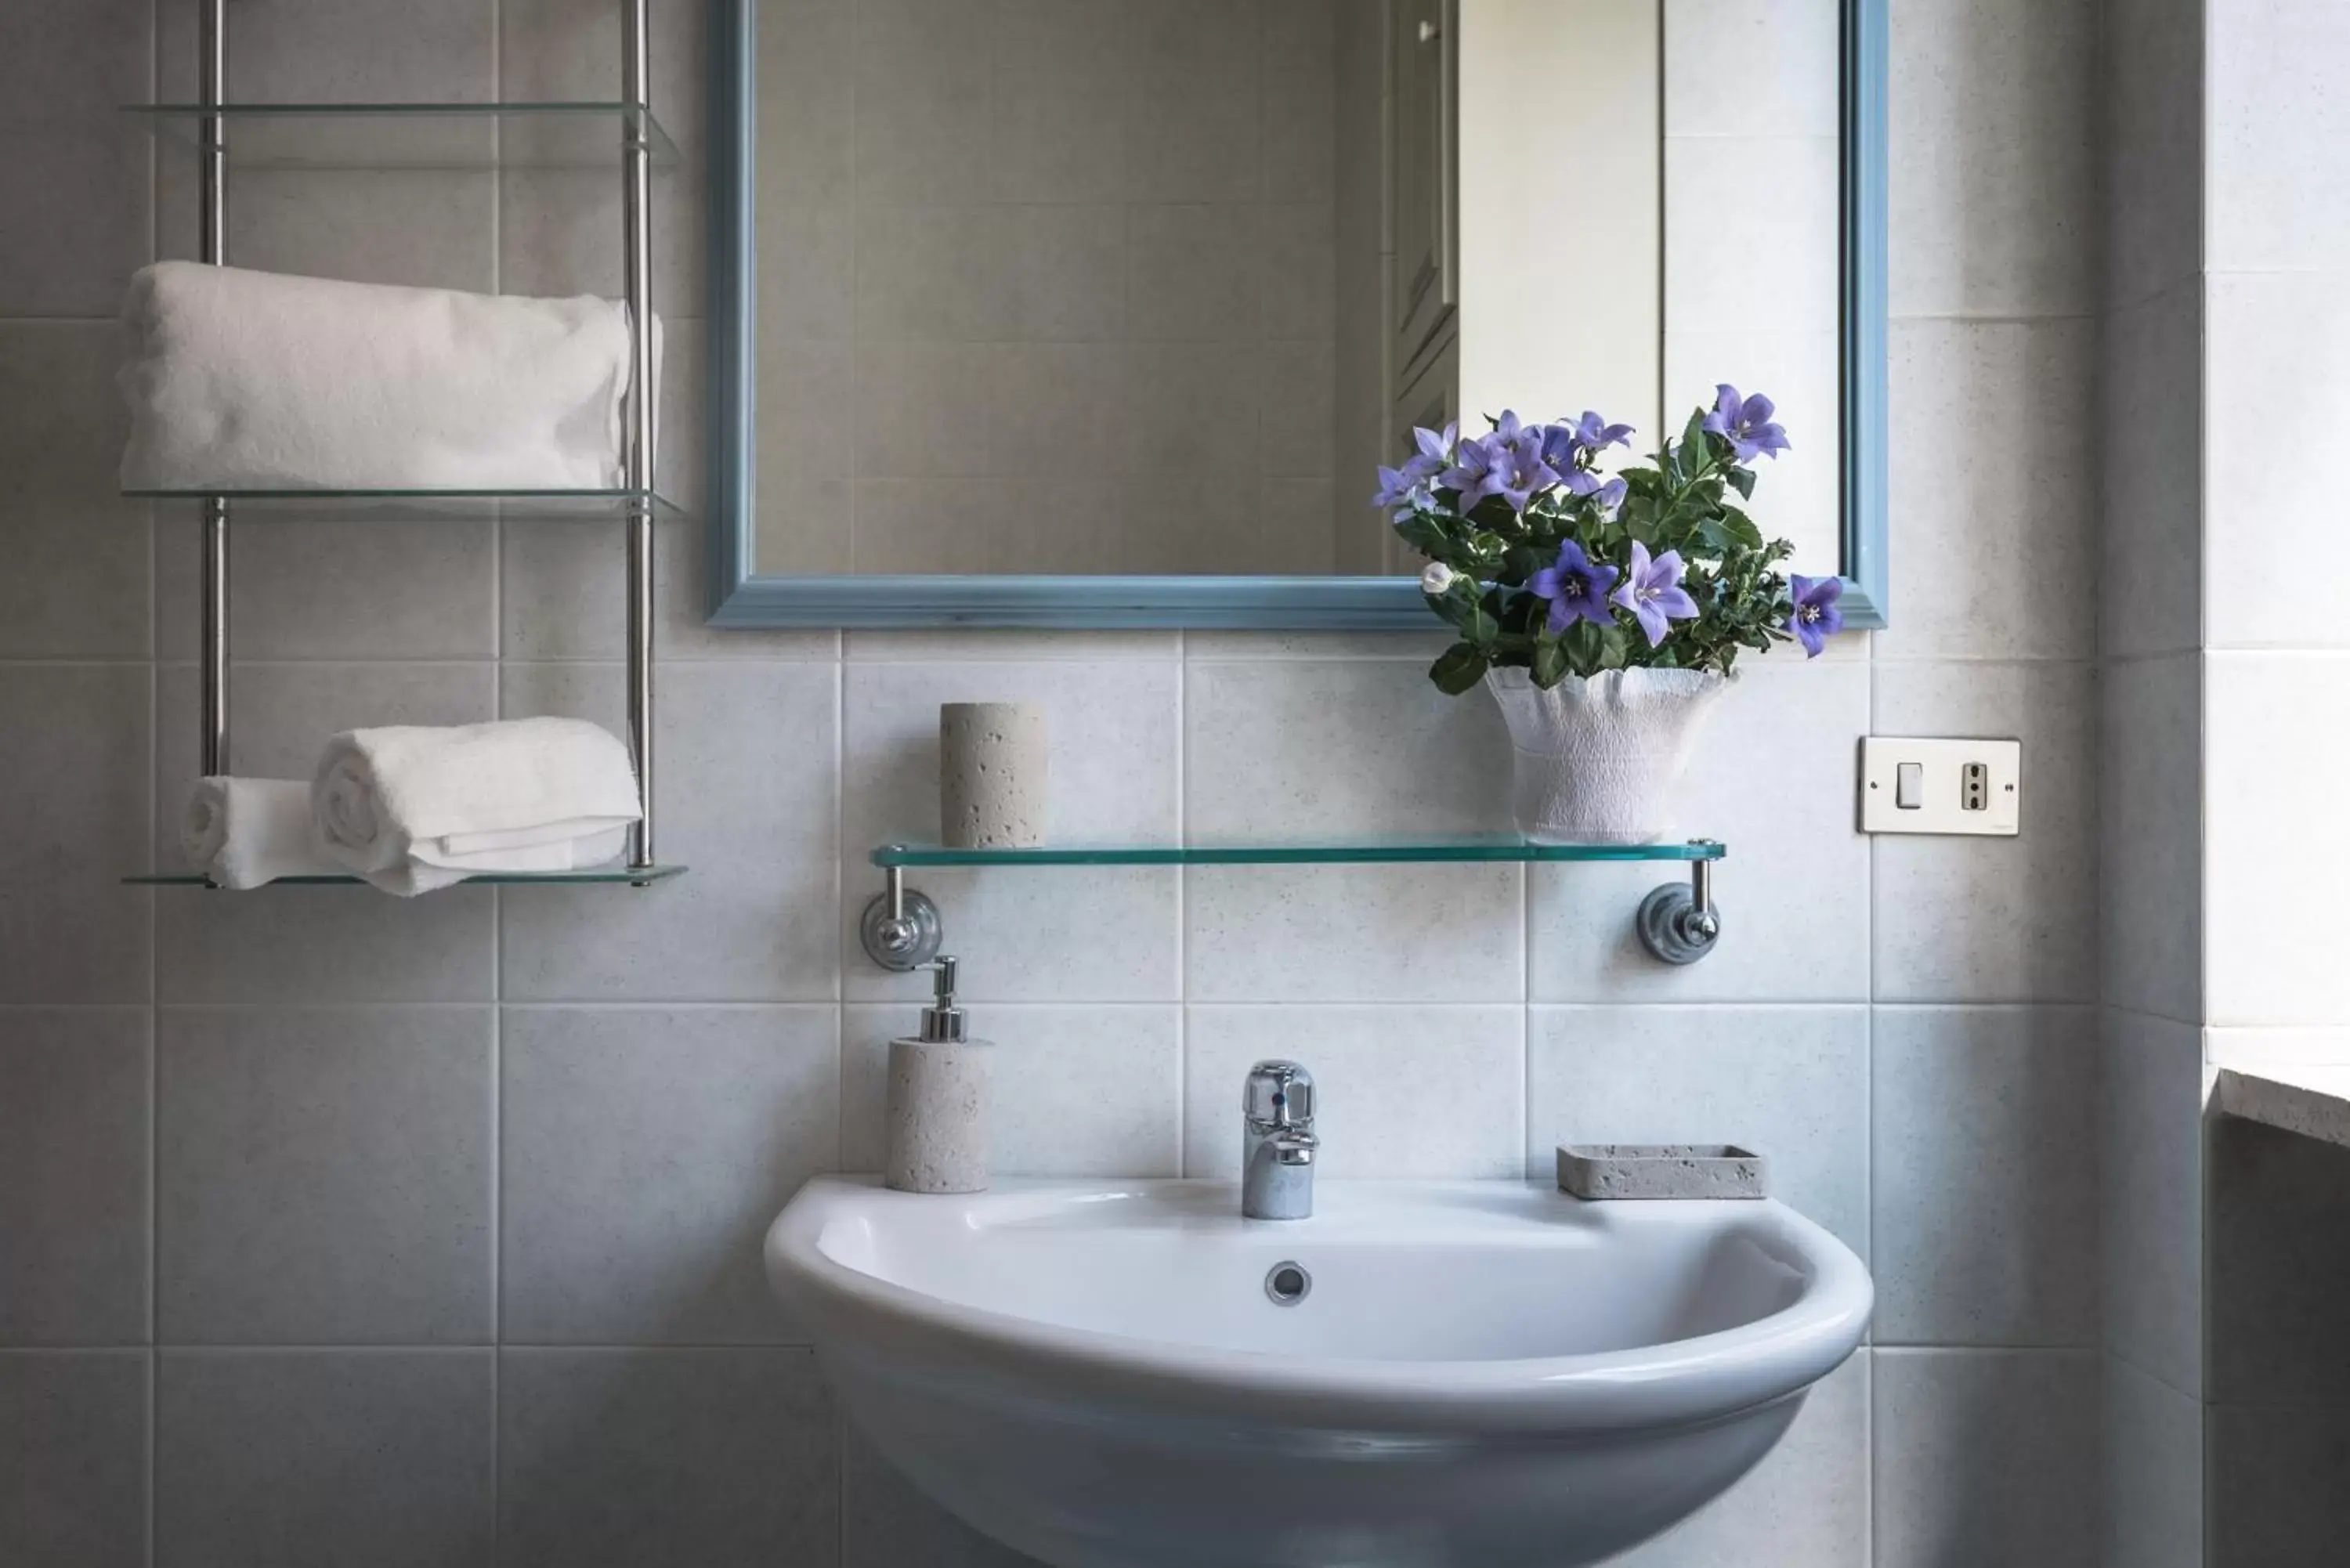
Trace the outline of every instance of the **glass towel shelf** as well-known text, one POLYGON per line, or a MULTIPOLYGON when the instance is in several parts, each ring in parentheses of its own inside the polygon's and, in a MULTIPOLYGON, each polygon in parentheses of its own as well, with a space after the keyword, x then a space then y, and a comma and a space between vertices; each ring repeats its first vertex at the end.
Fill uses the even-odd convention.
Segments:
POLYGON ((230 503, 233 518, 259 517, 282 521, 354 522, 503 520, 512 521, 620 522, 628 520, 632 504, 650 499, 657 521, 676 521, 688 516, 681 507, 658 493, 629 490, 573 491, 383 490, 354 491, 297 490, 123 490, 126 499, 171 502, 200 502, 216 497, 230 503))
MULTIPOLYGON (((643 868, 612 866, 560 872, 480 874, 470 878, 468 884, 480 886, 648 885, 682 876, 689 868, 681 865, 658 865, 643 868)), ((212 888, 213 884, 202 873, 161 873, 121 877, 122 884, 133 886, 212 888)), ((278 877, 267 886, 366 886, 362 879, 354 876, 328 875, 278 877)))
POLYGON ((880 846, 871 853, 871 863, 882 868, 933 867, 1310 865, 1477 862, 1555 863, 1559 862, 1710 861, 1723 858, 1727 847, 1714 841, 1616 845, 1558 845, 1532 843, 1517 838, 1462 837, 1387 842, 1111 846, 1053 846, 1032 848, 953 848, 935 845, 901 843, 880 846))
POLYGON ((347 104, 232 103, 215 107, 180 103, 124 106, 124 112, 193 147, 200 146, 203 120, 216 114, 227 121, 226 150, 231 164, 248 169, 425 169, 581 168, 617 170, 628 130, 642 119, 656 169, 680 161, 675 144, 650 114, 611 100, 554 102, 350 103, 347 104))

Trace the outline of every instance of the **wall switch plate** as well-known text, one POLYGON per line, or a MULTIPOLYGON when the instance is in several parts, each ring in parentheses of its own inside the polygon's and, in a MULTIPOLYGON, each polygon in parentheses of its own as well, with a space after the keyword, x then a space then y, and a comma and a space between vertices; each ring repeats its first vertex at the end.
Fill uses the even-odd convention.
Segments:
POLYGON ((2014 836, 2020 833, 2021 747, 2020 741, 1864 737, 1861 758, 1861 828, 1864 833, 2014 836))

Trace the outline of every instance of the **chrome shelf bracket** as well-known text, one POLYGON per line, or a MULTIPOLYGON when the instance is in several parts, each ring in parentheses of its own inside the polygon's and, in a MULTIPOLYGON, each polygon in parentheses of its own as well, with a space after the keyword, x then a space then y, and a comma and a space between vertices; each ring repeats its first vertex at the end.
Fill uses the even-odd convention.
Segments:
MULTIPOLYGON (((1689 884, 1668 883, 1653 889, 1639 905, 1635 920, 1636 932, 1643 947, 1659 961, 1680 967, 1694 963, 1711 952, 1720 937, 1722 924, 1721 913, 1712 896, 1712 859, 1691 860, 1689 884)), ((1697 839, 1692 845, 1711 847, 1715 840, 1697 839)))
POLYGON ((937 957, 943 940, 942 921, 936 905, 920 891, 905 887, 903 867, 885 867, 886 888, 868 904, 860 921, 859 939, 866 955, 879 967, 901 973, 920 969, 937 957))

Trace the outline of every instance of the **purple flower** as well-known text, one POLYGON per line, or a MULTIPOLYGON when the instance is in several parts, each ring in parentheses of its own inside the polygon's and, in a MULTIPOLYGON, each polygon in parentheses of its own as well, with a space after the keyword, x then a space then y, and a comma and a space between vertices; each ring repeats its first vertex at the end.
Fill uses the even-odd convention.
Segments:
POLYGON ((1453 466, 1444 471, 1435 481, 1439 488, 1458 492, 1457 510, 1465 516, 1486 496, 1501 493, 1501 469, 1507 453, 1498 443, 1470 439, 1460 442, 1453 455, 1453 466))
POLYGON ((1537 442, 1522 439, 1504 447, 1496 457, 1489 480, 1495 493, 1510 503, 1514 512, 1523 514, 1534 493, 1562 482, 1559 474, 1544 461, 1537 442))
POLYGON ((1602 508, 1611 513, 1621 507, 1628 494, 1628 486, 1626 481, 1619 477, 1610 479, 1597 488, 1595 495, 1602 508))
POLYGON ((1550 603, 1546 628, 1555 637, 1577 619, 1586 619, 1605 627, 1613 623, 1607 594, 1620 573, 1616 567, 1591 563, 1576 541, 1564 541, 1555 566, 1536 573, 1527 583, 1528 591, 1550 603))
MULTIPOLYGON (((1550 425, 1542 429, 1542 453, 1546 463, 1564 474, 1586 458, 1594 459, 1609 445, 1627 445, 1633 427, 1623 424, 1609 424, 1596 412, 1586 411, 1578 422, 1550 425)), ((1570 485, 1578 494, 1589 494, 1593 491, 1570 485)))
POLYGON ((1412 511, 1425 506, 1433 508, 1433 496, 1426 487, 1424 475, 1415 474, 1409 466, 1400 470, 1382 465, 1379 469, 1380 489, 1370 500, 1372 505, 1393 510, 1396 520, 1399 521, 1412 511))
POLYGON ((1620 423, 1609 424, 1597 412, 1586 410, 1576 424, 1569 428, 1576 440, 1586 452, 1596 454, 1611 445, 1628 445, 1628 438, 1633 432, 1634 427, 1620 423))
POLYGON ((1622 583, 1610 597, 1610 601, 1634 613, 1653 649, 1669 635, 1670 619, 1695 618, 1700 612, 1696 601, 1679 586, 1685 567, 1676 551, 1668 551, 1651 560, 1646 545, 1637 540, 1631 545, 1629 567, 1622 583))
POLYGON ((1769 398, 1760 393, 1742 399, 1736 388, 1725 383, 1718 386, 1717 404, 1704 418, 1702 429, 1729 440, 1738 462, 1751 462, 1758 454, 1773 456, 1792 447, 1782 426, 1772 421, 1776 407, 1769 398))
POLYGON ((1418 450, 1405 463, 1402 472, 1422 481, 1434 477, 1450 465, 1458 439, 1458 423, 1450 423, 1440 432, 1416 427, 1412 433, 1418 450))
POLYGON ((1807 657, 1817 657, 1823 650, 1826 638, 1843 629, 1843 620, 1838 602, 1842 590, 1842 579, 1833 576, 1813 579, 1797 574, 1791 578, 1794 608, 1785 628, 1807 649, 1807 657))

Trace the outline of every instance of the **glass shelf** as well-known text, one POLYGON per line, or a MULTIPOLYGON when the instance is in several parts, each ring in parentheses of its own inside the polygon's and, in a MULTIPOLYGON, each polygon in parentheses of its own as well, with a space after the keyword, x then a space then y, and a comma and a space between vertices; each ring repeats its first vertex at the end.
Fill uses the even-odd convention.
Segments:
POLYGON ((226 145, 231 164, 248 169, 403 169, 590 168, 618 171, 627 130, 642 119, 656 168, 680 161, 674 143, 652 116, 616 101, 351 104, 237 103, 211 107, 181 103, 124 106, 124 112, 196 149, 203 119, 216 114, 228 121, 226 145))
MULTIPOLYGON (((659 865, 641 868, 614 866, 560 872, 522 873, 486 873, 469 877, 467 885, 508 886, 560 886, 647 885, 681 877, 689 868, 681 865, 659 865)), ((124 877, 120 882, 130 886, 213 888, 213 884, 202 873, 166 873, 124 877)), ((278 877, 267 887, 366 886, 362 878, 353 876, 325 875, 278 877)))
POLYGON ((231 503, 232 517, 255 515, 282 521, 364 522, 490 520, 598 522, 627 521, 632 502, 650 498, 657 520, 676 521, 688 516, 681 508, 660 494, 636 491, 468 491, 448 490, 312 491, 261 490, 124 490, 127 500, 199 502, 217 497, 231 503))
POLYGON ((876 847, 869 859, 878 867, 1118 866, 1317 865, 1454 862, 1683 862, 1720 860, 1727 854, 1726 846, 1709 840, 1632 845, 1541 845, 1513 837, 1466 837, 1383 842, 1126 846, 1066 846, 962 849, 927 844, 891 844, 876 847))

